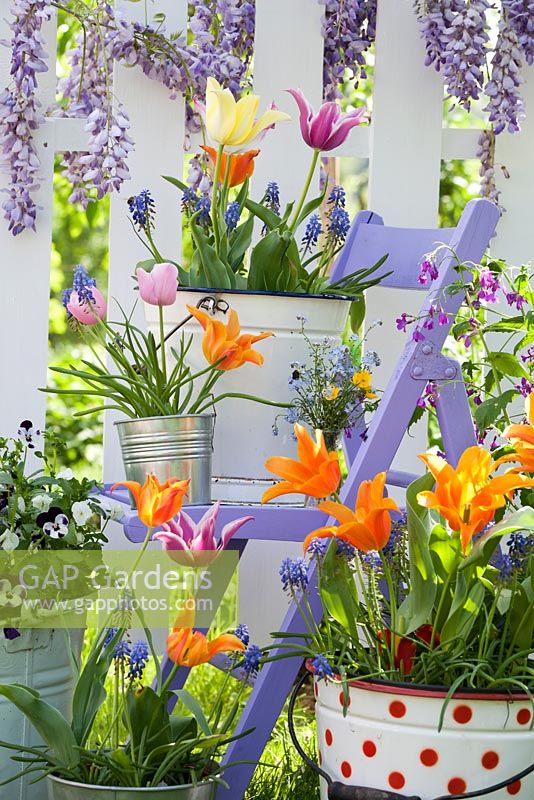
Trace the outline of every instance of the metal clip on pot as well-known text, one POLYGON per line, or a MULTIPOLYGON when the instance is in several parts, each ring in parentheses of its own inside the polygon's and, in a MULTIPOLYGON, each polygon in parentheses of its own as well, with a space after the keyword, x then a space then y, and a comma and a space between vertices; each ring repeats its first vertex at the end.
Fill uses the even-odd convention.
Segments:
MULTIPOLYGON (((423 800, 418 796, 407 796, 386 790, 357 786, 350 786, 337 781, 333 781, 331 777, 313 761, 309 758, 297 738, 293 718, 295 704, 299 691, 308 677, 308 673, 304 673, 298 680, 293 688, 288 707, 288 728, 293 743, 302 760, 315 772, 327 782, 327 788, 328 800, 423 800)), ((484 789, 465 793, 458 795, 444 795, 433 800, 469 800, 492 794, 522 779, 534 771, 534 763, 522 771, 505 780, 484 789)))
MULTIPOLYGON (((227 301, 209 295, 201 298, 195 307, 205 310, 213 316, 217 312, 227 314, 229 309, 229 305, 227 301)), ((191 314, 188 314, 185 318, 174 327, 164 338, 165 341, 169 340, 174 334, 193 318, 191 314)), ((157 344, 156 349, 160 348, 162 344, 157 344)))

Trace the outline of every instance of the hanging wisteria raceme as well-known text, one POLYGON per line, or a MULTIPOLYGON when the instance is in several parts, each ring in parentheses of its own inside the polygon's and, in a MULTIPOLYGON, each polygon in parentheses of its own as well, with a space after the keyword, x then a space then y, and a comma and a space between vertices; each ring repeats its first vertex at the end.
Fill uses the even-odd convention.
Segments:
POLYGON ((526 62, 530 65, 534 64, 534 0, 502 0, 503 7, 505 10, 508 18, 508 22, 515 32, 520 46, 523 52, 526 62))
POLYGON ((1 204, 12 235, 17 235, 27 228, 35 230, 37 207, 32 193, 38 189, 40 163, 34 143, 34 134, 44 119, 40 104, 35 95, 39 75, 47 71, 47 58, 42 31, 43 22, 50 18, 50 0, 13 0, 11 7, 10 27, 12 34, 9 44, 11 48, 10 84, 0 96, 0 127, 1 159, 10 169, 10 181, 7 190, 8 198, 1 204))
POLYGON ((490 5, 489 0, 430 0, 426 5, 426 11, 420 15, 420 29, 426 43, 426 65, 433 64, 436 70, 442 72, 447 93, 470 111, 471 101, 479 98, 484 86, 484 70, 488 53, 489 38, 487 12, 490 5))
POLYGON ((491 75, 490 80, 485 89, 489 101, 485 109, 494 128, 496 135, 507 129, 511 134, 520 131, 521 122, 525 115, 524 110, 524 104, 520 89, 523 80, 521 73, 523 58, 515 29, 509 25, 507 14, 505 12, 499 21, 499 32, 491 65, 491 75))
POLYGON ((322 31, 324 39, 323 92, 325 100, 334 100, 341 97, 340 84, 347 80, 357 87, 359 80, 366 78, 366 61, 364 55, 375 39, 376 25, 377 0, 318 0, 325 8, 322 31))

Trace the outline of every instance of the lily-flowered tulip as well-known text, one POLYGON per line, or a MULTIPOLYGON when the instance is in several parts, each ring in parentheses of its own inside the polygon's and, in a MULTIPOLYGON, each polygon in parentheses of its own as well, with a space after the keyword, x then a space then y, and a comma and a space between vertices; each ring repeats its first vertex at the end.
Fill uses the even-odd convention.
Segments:
MULTIPOLYGON (((222 184, 226 175, 227 165, 227 159, 230 158, 230 164, 228 170, 228 186, 231 188, 242 184, 247 178, 251 177, 254 171, 254 160, 260 153, 260 149, 254 149, 241 154, 233 155, 229 155, 223 154, 220 160, 220 166, 218 178, 218 182, 222 184)), ((200 147, 208 154, 213 172, 215 170, 217 158, 217 151, 212 147, 201 145, 200 147)))
POLYGON ((460 533, 462 552, 466 553, 474 535, 481 532, 493 519, 497 509, 503 507, 517 489, 534 486, 534 481, 511 471, 491 478, 492 473, 503 464, 503 458, 493 461, 489 452, 479 446, 473 446, 466 449, 460 458, 457 467, 453 468, 444 458, 433 454, 423 454, 419 456, 436 480, 435 491, 421 491, 416 497, 421 506, 435 510, 446 519, 451 529, 460 533))
POLYGON ((389 541, 392 526, 391 512, 400 512, 395 500, 384 496, 386 473, 382 472, 377 474, 372 480, 365 480, 360 484, 354 510, 341 503, 328 501, 319 504, 318 508, 338 520, 339 526, 326 526, 318 529, 309 534, 304 543, 305 553, 313 538, 337 538, 347 542, 362 552, 368 552, 372 550, 382 550, 389 541))
POLYGON ((136 271, 140 295, 144 302, 156 306, 168 306, 173 305, 176 299, 178 282, 178 268, 172 263, 156 263, 150 272, 139 267, 136 271))
POLYGON ((275 334, 271 332, 263 332, 259 335, 241 334, 239 318, 234 309, 230 310, 227 324, 215 319, 205 312, 195 307, 187 305, 187 309, 198 320, 205 332, 202 344, 203 352, 207 361, 219 370, 227 371, 241 367, 245 363, 253 363, 261 367, 264 361, 263 355, 257 351, 252 349, 252 345, 275 334))
POLYGON ((190 481, 186 480, 178 481, 172 478, 161 485, 155 475, 149 474, 143 486, 134 481, 119 482, 113 486, 112 490, 120 486, 126 487, 132 494, 134 498, 139 518, 148 528, 157 527, 171 520, 180 510, 188 489, 190 481))
POLYGON ((337 102, 325 102, 316 114, 300 89, 289 89, 288 92, 293 96, 299 108, 301 134, 306 144, 315 150, 328 151, 335 149, 344 143, 351 129, 361 123, 366 117, 366 109, 362 108, 344 113, 337 102))
POLYGON ((90 288, 91 299, 81 299, 77 291, 72 291, 66 305, 68 312, 79 322, 84 325, 94 326, 106 318, 107 310, 107 305, 105 297, 95 285, 90 288))
POLYGON ((529 424, 513 424, 507 427, 502 436, 509 439, 514 448, 515 453, 504 456, 500 461, 519 461, 523 470, 530 473, 534 473, 534 403, 532 400, 533 395, 531 394, 526 398, 525 405, 526 414, 529 424))
POLYGON ((227 151, 241 152, 244 147, 255 139, 264 131, 279 122, 291 119, 288 115, 275 109, 269 109, 258 118, 256 116, 259 105, 259 96, 252 94, 247 95, 236 101, 231 91, 223 88, 213 77, 208 77, 207 82, 205 123, 208 134, 212 141, 225 147, 227 151))
POLYGON ((210 641, 201 631, 195 631, 190 627, 179 627, 173 629, 167 640, 167 650, 170 659, 179 666, 192 667, 208 662, 217 654, 221 652, 244 652, 246 648, 242 641, 236 636, 232 634, 223 634, 210 641))
POLYGON ((337 491, 341 480, 341 474, 337 452, 328 452, 322 431, 317 429, 315 442, 302 425, 296 424, 294 430, 297 439, 298 455, 298 461, 285 457, 271 457, 265 463, 265 468, 269 471, 283 479, 281 482, 266 490, 262 498, 262 503, 286 494, 301 494, 319 499, 327 497, 337 491))
POLYGON ((222 529, 219 540, 216 536, 216 523, 221 504, 217 502, 204 514, 197 525, 186 512, 181 511, 176 518, 163 525, 163 531, 154 534, 153 539, 161 542, 172 559, 182 564, 187 564, 197 567, 210 565, 226 547, 231 539, 243 525, 255 518, 251 516, 241 517, 226 524, 222 529))

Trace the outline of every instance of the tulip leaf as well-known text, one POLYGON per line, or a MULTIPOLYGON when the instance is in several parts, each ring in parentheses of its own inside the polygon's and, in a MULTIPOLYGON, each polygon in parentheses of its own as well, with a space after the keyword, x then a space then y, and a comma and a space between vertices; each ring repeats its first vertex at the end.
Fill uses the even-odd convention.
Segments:
POLYGON ((513 595, 513 599, 508 613, 510 614, 511 630, 515 632, 515 647, 520 651, 532 651, 534 627, 534 593, 531 584, 531 579, 527 578, 523 583, 519 585, 513 595))
POLYGON ((260 240, 252 250, 248 280, 248 288, 252 290, 267 291, 277 291, 276 283, 288 262, 286 256, 289 242, 280 235, 278 231, 273 230, 260 240))
POLYGON ((176 178, 177 177, 163 175, 162 177, 167 181, 179 189, 183 192, 188 192, 190 187, 182 181, 176 178))
POLYGON ((260 219, 271 232, 281 226, 282 221, 279 215, 278 215, 270 209, 259 203, 257 203, 249 198, 248 197, 244 203, 244 207, 252 213, 256 217, 260 219))
POLYGON ((355 334, 359 334, 365 318, 366 308, 365 296, 362 294, 357 299, 353 300, 350 306, 350 321, 351 329, 355 334))
POLYGON ((337 540, 330 543, 322 564, 322 574, 319 587, 320 596, 324 607, 329 615, 333 617, 354 639, 358 639, 359 635, 357 621, 360 616, 360 606, 355 579, 345 558, 338 556, 337 549, 337 540))
POLYGON ((413 481, 408 488, 406 494, 408 537, 410 560, 410 591, 398 609, 398 633, 405 636, 409 634, 422 625, 429 622, 437 590, 437 578, 432 561, 429 544, 430 540, 430 515, 428 510, 417 503, 417 496, 419 492, 431 489, 434 482, 433 476, 427 473, 413 481))
POLYGON ((41 699, 38 692, 22 685, 16 683, 12 684, 0 684, 0 694, 12 703, 26 716, 45 743, 50 749, 53 758, 58 765, 71 768, 79 764, 80 756, 76 739, 69 724, 58 710, 41 699))
POLYGON ((238 226, 234 234, 231 239, 231 244, 228 255, 228 261, 233 272, 237 272, 242 264, 245 254, 251 243, 254 225, 254 218, 251 214, 245 222, 238 226))
POLYGON ((202 229, 192 221, 191 226, 192 236, 197 249, 202 266, 203 271, 207 281, 205 288, 216 289, 227 289, 234 288, 235 282, 232 270, 224 264, 217 254, 214 248, 210 245, 206 236, 202 229))
POLYGON ((478 580, 474 571, 467 573, 458 571, 453 599, 448 616, 440 631, 441 643, 444 645, 459 639, 466 639, 479 614, 485 595, 485 589, 482 583, 478 580))
POLYGON ((172 742, 169 714, 167 707, 167 697, 158 695, 150 686, 140 686, 128 690, 124 715, 124 721, 128 726, 131 738, 130 744, 135 760, 138 752, 145 742, 151 750, 168 744, 172 742))
POLYGON ((209 723, 197 699, 186 690, 182 689, 174 692, 182 704, 191 712, 203 734, 209 737, 212 733, 209 723))
POLYGON ((459 569, 463 570, 474 565, 481 566, 487 565, 499 541, 505 536, 516 531, 527 530, 534 531, 534 508, 525 507, 516 511, 499 523, 493 526, 480 537, 473 546, 471 551, 464 560, 459 569))
POLYGON ((105 681, 113 658, 113 654, 116 646, 124 634, 124 628, 119 628, 109 642, 105 645, 105 636, 101 633, 101 639, 93 647, 83 669, 80 674, 75 688, 73 700, 73 713, 72 730, 76 741, 80 746, 84 745, 90 733, 96 714, 106 699, 105 681))
POLYGON ((322 193, 317 197, 312 199, 305 204, 298 218, 297 222, 297 226, 301 224, 308 216, 321 206, 325 197, 326 191, 328 186, 328 182, 325 182, 325 187, 322 193))

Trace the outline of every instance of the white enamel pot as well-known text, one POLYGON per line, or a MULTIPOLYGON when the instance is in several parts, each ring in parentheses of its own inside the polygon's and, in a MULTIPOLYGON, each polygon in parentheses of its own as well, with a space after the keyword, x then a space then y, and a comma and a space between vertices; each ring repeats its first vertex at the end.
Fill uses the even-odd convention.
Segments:
MULTIPOLYGON (((292 398, 288 382, 291 362, 307 360, 308 347, 301 334, 300 315, 306 319, 305 331, 310 340, 317 341, 329 337, 339 341, 345 328, 350 307, 350 299, 319 296, 183 289, 179 290, 176 304, 164 309, 166 335, 188 315, 187 305, 197 306, 203 298, 213 298, 214 318, 226 322, 227 316, 223 310, 231 307, 237 311, 243 332, 253 334, 271 330, 275 335, 258 343, 255 347, 265 358, 263 366, 249 364, 225 373, 216 385, 216 395, 234 392, 251 395, 280 402, 289 402, 292 398)), ((290 426, 285 423, 280 424, 280 435, 273 436, 273 424, 276 416, 283 410, 237 398, 229 398, 217 404, 213 459, 213 499, 244 502, 257 502, 273 478, 264 470, 264 462, 271 455, 295 457, 295 444, 290 426)), ((193 369, 202 369, 207 364, 202 352, 202 329, 196 320, 190 320, 180 330, 194 337, 187 358, 193 369)), ((159 338, 159 320, 157 307, 144 304, 148 328, 159 338)), ((172 361, 170 346, 177 348, 180 331, 168 339, 169 357, 172 361)))
MULTIPOLYGON (((404 796, 428 800, 487 788, 507 779, 531 765, 534 758, 533 705, 526 695, 510 695, 491 692, 460 692, 454 695, 444 710, 447 694, 444 690, 416 686, 358 681, 350 682, 347 715, 343 716, 343 692, 340 683, 315 680, 316 710, 318 746, 321 767, 333 780, 344 784, 370 787, 404 796), (442 712, 443 722, 439 731, 442 712)), ((534 773, 486 796, 490 800, 531 800, 534 796, 534 773)), ((326 783, 322 781, 321 798, 327 799, 326 783)))
MULTIPOLYGON (((46 629, 22 629, 18 638, 7 640, 0 630, 0 683, 20 683, 38 690, 43 700, 57 708, 68 720, 71 716, 73 691, 76 677, 73 673, 73 653, 79 661, 84 630, 46 629)), ((42 741, 29 720, 6 697, 0 697, 0 739, 10 743, 32 746, 41 745, 42 741)), ((28 784, 35 776, 31 774, 0 788, 0 800, 47 800, 47 786, 44 780, 32 785, 28 784)), ((25 767, 10 758, 17 752, 0 747, 0 782, 9 778, 25 767)))

